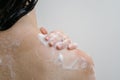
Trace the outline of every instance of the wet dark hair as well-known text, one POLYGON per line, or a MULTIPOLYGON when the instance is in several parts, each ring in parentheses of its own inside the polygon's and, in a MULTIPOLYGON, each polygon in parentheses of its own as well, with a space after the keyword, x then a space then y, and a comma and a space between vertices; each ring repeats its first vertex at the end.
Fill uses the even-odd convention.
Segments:
POLYGON ((0 0, 0 31, 4 31, 8 29, 14 25, 19 19, 28 13, 33 9, 36 4, 38 0, 0 0))

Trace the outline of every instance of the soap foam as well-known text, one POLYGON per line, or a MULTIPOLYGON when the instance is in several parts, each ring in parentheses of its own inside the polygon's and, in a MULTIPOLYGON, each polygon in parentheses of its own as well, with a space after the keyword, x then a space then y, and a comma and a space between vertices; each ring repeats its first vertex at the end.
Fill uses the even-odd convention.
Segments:
POLYGON ((38 33, 38 37, 41 42, 43 45, 48 46, 48 42, 45 40, 45 36, 47 35, 39 34, 38 33))
MULTIPOLYGON (((56 49, 56 46, 53 46, 52 50, 50 54, 53 56, 51 57, 53 62, 54 63, 58 65, 62 66, 63 69, 72 70, 79 70, 77 69, 83 70, 83 71, 87 69, 90 65, 89 66, 85 58, 83 57, 78 56, 72 52, 68 53, 64 53, 64 50, 62 50, 59 52, 58 52, 54 49, 56 49)), ((45 38, 46 35, 40 34, 38 34, 38 37, 41 42, 43 45, 48 47, 48 42, 50 41, 46 41, 45 38)), ((58 43, 60 43, 59 41, 58 43)))

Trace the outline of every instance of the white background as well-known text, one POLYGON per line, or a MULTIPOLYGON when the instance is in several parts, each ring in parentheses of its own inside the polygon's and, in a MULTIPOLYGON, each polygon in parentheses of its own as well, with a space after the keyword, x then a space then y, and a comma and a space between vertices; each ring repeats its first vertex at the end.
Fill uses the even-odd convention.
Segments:
POLYGON ((37 6, 38 24, 40 26, 44 26, 49 30, 61 30, 68 34, 72 39, 74 41, 78 43, 79 44, 79 48, 85 51, 90 55, 92 56, 96 66, 96 74, 97 80, 120 80, 120 1, 118 0, 39 0, 39 2, 37 6))

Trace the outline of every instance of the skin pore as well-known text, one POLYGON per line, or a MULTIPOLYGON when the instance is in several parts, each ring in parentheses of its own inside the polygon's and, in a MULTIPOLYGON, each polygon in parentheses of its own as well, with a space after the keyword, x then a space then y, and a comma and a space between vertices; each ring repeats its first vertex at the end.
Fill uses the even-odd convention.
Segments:
POLYGON ((39 30, 37 27, 37 23, 35 14, 35 10, 34 10, 29 13, 30 14, 21 18, 14 26, 7 30, 2 32, 1 30, 0 35, 0 80, 95 80, 95 75, 93 66, 94 66, 92 59, 82 51, 77 49, 73 50, 70 50, 70 51, 66 49, 62 50, 57 50, 51 47, 45 46, 38 38, 39 30), (68 66, 72 64, 74 62, 72 61, 77 61, 78 58, 78 62, 73 66, 77 66, 73 69, 73 67, 68 68, 68 66), (60 58, 63 58, 62 61, 57 58, 58 53, 59 54, 61 54, 60 58), (51 53, 56 53, 55 55, 51 53), (81 66, 82 64, 82 68, 81 66))

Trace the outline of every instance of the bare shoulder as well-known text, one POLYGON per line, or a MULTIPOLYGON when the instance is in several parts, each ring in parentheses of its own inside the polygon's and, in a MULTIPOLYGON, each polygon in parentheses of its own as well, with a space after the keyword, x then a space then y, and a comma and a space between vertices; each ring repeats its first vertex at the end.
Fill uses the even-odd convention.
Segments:
POLYGON ((90 56, 85 52, 79 49, 76 49, 72 51, 79 57, 79 68, 80 74, 84 75, 83 76, 83 80, 96 80, 95 72, 94 67, 94 62, 91 56, 90 56))
POLYGON ((72 51, 80 57, 86 58, 85 59, 90 65, 94 65, 94 63, 92 57, 86 53, 86 52, 79 49, 76 49, 72 51))
MULTIPOLYGON (((81 64, 83 61, 84 66, 83 67, 87 69, 91 69, 89 68, 94 67, 94 62, 91 56, 89 55, 85 52, 79 49, 75 49, 74 51, 73 49, 74 54, 78 56, 78 57, 81 61, 81 64)), ((82 66, 81 65, 81 67, 82 67, 82 66)))

